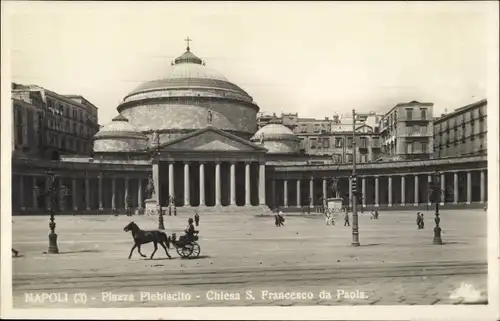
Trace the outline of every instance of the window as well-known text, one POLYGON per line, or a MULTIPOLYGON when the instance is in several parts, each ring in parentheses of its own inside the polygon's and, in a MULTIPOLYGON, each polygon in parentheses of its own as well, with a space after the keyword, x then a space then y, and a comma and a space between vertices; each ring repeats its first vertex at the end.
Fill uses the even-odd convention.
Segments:
POLYGON ((412 134, 413 126, 410 124, 406 124, 406 131, 407 135, 411 135, 412 134))
POLYGON ((352 148, 353 144, 353 142, 352 137, 347 137, 347 146, 348 148, 352 148))
POLYGON ((316 124, 314 125, 315 129, 314 127, 314 132, 316 133, 320 132, 320 124, 316 124))
POLYGON ((406 120, 412 120, 413 110, 414 109, 408 108, 406 110, 406 120))
POLYGON ((423 143, 425 142, 421 143, 421 152, 425 154, 428 153, 428 143, 423 143))
POLYGON ((427 109, 421 108, 420 110, 421 116, 421 120, 426 120, 427 109))
POLYGON ((414 125, 413 128, 413 134, 420 134, 420 125, 414 125))
POLYGON ((310 148, 314 149, 317 148, 317 139, 315 138, 310 138, 309 145, 310 143, 310 148))
POLYGON ((361 137, 360 140, 360 146, 358 147, 363 148, 367 148, 367 138, 365 137, 361 137))
POLYGON ((349 153, 345 155, 347 156, 347 162, 350 163, 353 161, 353 155, 349 153))
POLYGON ((22 112, 20 108, 18 107, 15 108, 16 128, 16 141, 18 145, 23 145, 24 143, 23 137, 24 139, 23 132, 23 123, 22 112))
POLYGON ((341 137, 335 137, 335 147, 338 148, 342 148, 343 146, 343 138, 341 137))
POLYGON ((323 141, 323 148, 328 149, 330 147, 329 138, 324 138, 323 141))
POLYGON ((306 133, 307 131, 307 126, 305 124, 301 124, 300 128, 300 132, 302 133, 306 133))
POLYGON ((412 154, 413 152, 413 143, 406 143, 406 153, 408 154, 412 154))

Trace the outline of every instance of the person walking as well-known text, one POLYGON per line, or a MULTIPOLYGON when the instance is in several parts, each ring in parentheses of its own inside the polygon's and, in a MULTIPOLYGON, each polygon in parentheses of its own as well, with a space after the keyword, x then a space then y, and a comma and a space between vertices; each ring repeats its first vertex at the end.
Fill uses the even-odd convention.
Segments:
POLYGON ((349 214, 347 211, 344 218, 344 226, 350 226, 349 218, 349 214))
POLYGON ((195 211, 194 222, 195 220, 195 225, 198 226, 199 226, 200 217, 199 216, 198 211, 195 211))

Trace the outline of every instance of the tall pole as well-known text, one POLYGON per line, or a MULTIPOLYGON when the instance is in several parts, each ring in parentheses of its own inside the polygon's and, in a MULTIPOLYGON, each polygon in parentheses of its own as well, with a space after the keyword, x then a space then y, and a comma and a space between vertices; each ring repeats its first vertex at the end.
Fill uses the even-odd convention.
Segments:
POLYGON ((56 225, 54 216, 55 212, 55 206, 56 198, 55 198, 57 191, 56 182, 54 174, 50 170, 47 174, 48 179, 47 180, 48 186, 46 186, 44 194, 44 199, 48 200, 49 205, 48 209, 50 217, 50 221, 49 225, 50 231, 49 236, 49 242, 48 253, 55 254, 59 253, 57 242, 57 234, 55 233, 55 229, 56 225))
POLYGON ((356 190, 352 192, 352 218, 353 223, 352 228, 352 246, 360 246, 359 239, 359 228, 358 224, 357 203, 357 189, 356 182, 357 184, 356 171, 356 113, 354 108, 352 112, 353 116, 353 125, 352 142, 353 154, 352 152, 353 157, 352 178, 352 182, 353 186, 356 186, 356 190))

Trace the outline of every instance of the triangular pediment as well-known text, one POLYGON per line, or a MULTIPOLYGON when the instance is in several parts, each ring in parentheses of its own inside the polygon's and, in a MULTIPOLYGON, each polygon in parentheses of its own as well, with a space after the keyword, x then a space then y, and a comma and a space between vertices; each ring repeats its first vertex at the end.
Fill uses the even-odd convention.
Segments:
POLYGON ((160 150, 169 151, 197 151, 201 152, 205 151, 230 152, 240 151, 247 152, 265 152, 266 149, 251 142, 234 135, 210 126, 208 127, 191 133, 168 142, 167 142, 160 147, 160 150))
POLYGON ((371 126, 364 124, 356 128, 356 132, 365 133, 371 133, 373 132, 373 128, 371 126))

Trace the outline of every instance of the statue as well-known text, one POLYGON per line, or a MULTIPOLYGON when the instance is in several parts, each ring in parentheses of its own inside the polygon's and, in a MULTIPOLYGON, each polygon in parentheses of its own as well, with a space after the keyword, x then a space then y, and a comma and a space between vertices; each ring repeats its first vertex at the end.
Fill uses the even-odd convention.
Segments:
POLYGON ((154 182, 151 175, 150 175, 148 179, 148 183, 146 187, 146 195, 148 199, 152 198, 155 194, 154 182))
POLYGON ((207 120, 210 125, 212 122, 212 113, 210 109, 209 108, 208 113, 207 120))
POLYGON ((263 144, 264 142, 264 133, 262 132, 260 136, 260 144, 263 144))
POLYGON ((152 141, 154 146, 155 145, 157 148, 159 145, 159 135, 158 131, 154 131, 152 137, 152 141))
POLYGON ((338 192, 338 179, 334 178, 332 178, 331 181, 331 187, 333 194, 333 195, 335 198, 338 192))

